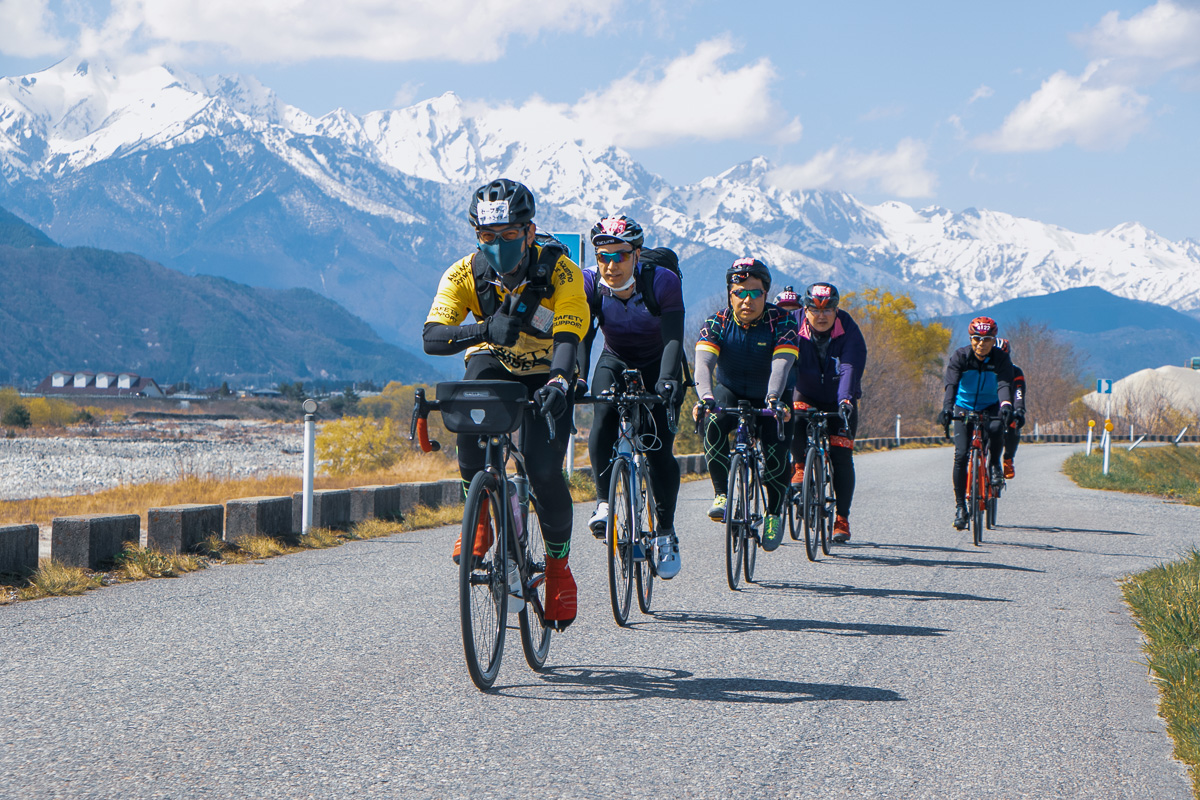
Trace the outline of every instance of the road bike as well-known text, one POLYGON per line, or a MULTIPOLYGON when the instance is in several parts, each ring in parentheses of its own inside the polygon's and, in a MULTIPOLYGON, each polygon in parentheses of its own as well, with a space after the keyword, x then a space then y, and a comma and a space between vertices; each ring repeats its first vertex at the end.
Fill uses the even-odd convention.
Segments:
POLYGON ((829 420, 842 418, 838 412, 825 412, 810 408, 796 410, 794 414, 807 425, 807 443, 802 484, 791 486, 787 511, 789 532, 793 539, 798 540, 802 528, 808 560, 818 560, 818 548, 825 555, 829 555, 836 510, 830 454, 829 420))
MULTIPOLYGON (((726 570, 727 582, 731 590, 737 590, 742 575, 748 583, 754 582, 754 572, 766 507, 765 487, 763 479, 765 472, 764 456, 755 430, 755 418, 760 417, 775 417, 774 409, 756 409, 747 401, 739 400, 736 409, 704 409, 714 415, 737 414, 737 423, 727 486, 725 515, 726 533, 726 570)), ((697 421, 696 430, 698 434, 703 430, 704 418, 703 413, 697 421)))
MULTIPOLYGON (((617 410, 620 418, 618 438, 610 465, 609 518, 606 533, 606 542, 610 598, 614 619, 619 626, 627 626, 634 584, 636 585, 639 609, 645 614, 650 613, 656 566, 657 513, 646 454, 663 445, 654 432, 644 430, 643 423, 652 419, 648 406, 664 402, 660 396, 646 391, 638 370, 624 370, 622 374, 623 391, 605 391, 598 396, 578 398, 579 403, 591 402, 612 404, 617 410)), ((675 408, 668 403, 667 415, 673 432, 675 427, 675 408)))
POLYGON ((1005 485, 1002 475, 989 469, 990 451, 990 437, 983 432, 997 417, 978 411, 956 411, 952 417, 972 427, 972 433, 967 468, 966 501, 974 545, 979 546, 983 540, 983 528, 994 529, 996 522, 998 501, 1005 485))
MULTIPOLYGON (((521 428, 528 413, 538 409, 527 397, 524 385, 507 381, 442 382, 436 385, 437 401, 427 400, 423 389, 417 388, 410 434, 427 453, 441 448, 428 438, 428 412, 441 411, 445 428, 454 433, 479 434, 479 447, 486 449, 485 466, 472 480, 466 493, 459 560, 459 607, 464 653, 471 679, 480 690, 490 690, 498 674, 503 653, 510 604, 517 606, 522 647, 528 665, 537 672, 543 669, 549 652, 552 628, 545 620, 545 549, 534 496, 529 486, 524 459, 510 435, 521 428), (507 471, 510 459, 516 467, 510 475, 507 471)), ((555 436, 554 417, 546 415, 551 439, 555 436)))

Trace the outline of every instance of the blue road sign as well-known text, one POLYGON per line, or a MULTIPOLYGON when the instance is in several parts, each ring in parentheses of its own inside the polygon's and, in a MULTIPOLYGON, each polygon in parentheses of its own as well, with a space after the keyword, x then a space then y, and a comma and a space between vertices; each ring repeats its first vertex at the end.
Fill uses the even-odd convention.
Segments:
POLYGON ((582 250, 584 238, 582 234, 578 233, 552 233, 552 235, 565 245, 568 249, 570 258, 576 265, 583 266, 582 258, 583 256, 582 250))
POLYGON ((1097 385, 1096 392, 1100 394, 1111 394, 1112 392, 1113 381, 1110 379, 1097 379, 1097 385))

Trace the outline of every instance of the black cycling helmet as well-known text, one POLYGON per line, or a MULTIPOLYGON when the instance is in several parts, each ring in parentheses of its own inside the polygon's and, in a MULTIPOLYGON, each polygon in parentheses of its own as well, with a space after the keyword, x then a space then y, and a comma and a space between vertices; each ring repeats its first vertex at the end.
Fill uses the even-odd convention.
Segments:
POLYGON ((502 177, 477 189, 472 198, 467 215, 475 228, 490 225, 517 225, 531 222, 535 214, 535 200, 533 195, 525 185, 502 177))
POLYGON ((840 296, 838 290, 834 285, 826 282, 817 282, 810 285, 806 290, 803 303, 805 308, 827 309, 831 308, 835 309, 839 306, 840 296))
POLYGON ((597 222, 590 232, 591 242, 593 246, 618 242, 628 243, 635 250, 642 247, 644 240, 644 231, 637 221, 624 215, 607 217, 597 222))
POLYGON ((760 279, 765 291, 769 291, 771 283, 771 272, 765 263, 757 259, 748 257, 735 260, 726 272, 727 289, 735 283, 740 283, 750 277, 756 277, 760 279))

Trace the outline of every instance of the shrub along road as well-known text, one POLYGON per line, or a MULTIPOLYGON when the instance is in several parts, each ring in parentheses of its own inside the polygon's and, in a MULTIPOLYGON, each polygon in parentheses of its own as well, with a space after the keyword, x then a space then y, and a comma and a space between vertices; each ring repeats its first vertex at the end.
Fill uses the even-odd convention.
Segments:
POLYGON ((670 584, 656 584, 654 617, 632 612, 633 628, 617 630, 608 607, 603 548, 584 531, 585 507, 578 505, 574 563, 580 585, 581 619, 553 642, 547 673, 529 671, 512 628, 496 694, 483 695, 471 685, 462 660, 449 529, 422 531, 293 556, 0 609, 0 795, 30 797, 666 797, 1189 798, 1187 774, 1174 760, 1117 579, 1200 545, 1196 509, 1142 497, 1078 489, 1057 471, 1070 446, 1023 447, 1016 478, 1000 507, 1000 527, 980 549, 950 526, 949 449, 910 450, 860 456, 853 543, 814 565, 793 541, 759 559, 759 585, 734 593, 725 586, 722 530, 703 516, 711 499, 707 481, 684 484, 680 505, 683 572, 670 584))

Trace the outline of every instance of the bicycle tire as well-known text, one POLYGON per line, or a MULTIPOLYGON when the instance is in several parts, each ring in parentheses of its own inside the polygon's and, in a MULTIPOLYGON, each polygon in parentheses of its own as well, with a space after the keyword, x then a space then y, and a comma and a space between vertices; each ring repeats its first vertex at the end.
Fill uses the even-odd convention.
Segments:
POLYGON ((969 479, 971 495, 969 509, 970 510, 973 544, 978 547, 982 540, 983 519, 984 511, 984 500, 982 488, 986 479, 984 475, 985 469, 981 452, 973 451, 970 463, 969 479))
MULTIPOLYGON (((743 577, 747 583, 753 583, 757 552, 759 547, 759 540, 751 523, 742 527, 743 547, 743 577)), ((762 496, 762 488, 757 470, 750 481, 750 494, 748 506, 748 521, 758 521, 765 531, 764 503, 762 496)))
POLYGON ((647 545, 652 543, 657 534, 657 513, 651 484, 645 471, 639 469, 640 496, 644 498, 642 513, 642 540, 645 559, 634 563, 634 572, 639 610, 644 614, 650 614, 655 570, 652 560, 654 556, 653 549, 647 545))
POLYGON ((495 478, 487 472, 479 472, 471 481, 465 502, 461 536, 459 575, 459 593, 460 615, 464 654, 472 682, 481 690, 490 690, 497 676, 502 659, 507 623, 508 590, 505 559, 507 551, 495 478), (492 540, 483 557, 473 557, 477 524, 485 513, 492 540))
POLYGON ((748 505, 746 496, 747 490, 744 473, 747 469, 741 454, 735 454, 732 460, 728 480, 727 503, 725 514, 726 532, 726 572, 729 589, 737 591, 740 580, 744 553, 742 528, 747 522, 748 505))
POLYGON ((533 501, 529 505, 525 529, 527 582, 525 588, 526 605, 519 614, 519 624, 522 647, 528 665, 535 671, 541 671, 544 667, 549 652, 552 627, 546 624, 544 614, 546 592, 544 576, 545 564, 545 551, 540 522, 533 501))
POLYGON ((624 457, 617 457, 611 463, 612 472, 609 499, 610 516, 606 538, 610 598, 614 619, 619 626, 626 626, 633 591, 633 569, 634 525, 630 464, 624 457))
POLYGON ((985 524, 987 529, 992 531, 996 526, 996 498, 993 496, 989 496, 986 502, 985 524))
POLYGON ((820 536, 816 495, 818 463, 818 456, 816 448, 809 448, 806 458, 801 492, 802 496, 802 519, 807 557, 811 562, 816 562, 818 558, 820 536))
POLYGON ((820 509, 821 517, 821 547, 824 555, 830 555, 830 544, 834 529, 836 510, 836 503, 832 480, 832 467, 829 456, 829 451, 825 449, 821 463, 821 478, 819 489, 822 502, 820 509))
POLYGON ((789 536, 794 541, 799 541, 803 538, 802 499, 802 486, 788 483, 787 492, 786 513, 789 536))

